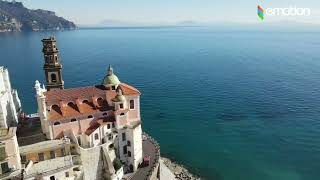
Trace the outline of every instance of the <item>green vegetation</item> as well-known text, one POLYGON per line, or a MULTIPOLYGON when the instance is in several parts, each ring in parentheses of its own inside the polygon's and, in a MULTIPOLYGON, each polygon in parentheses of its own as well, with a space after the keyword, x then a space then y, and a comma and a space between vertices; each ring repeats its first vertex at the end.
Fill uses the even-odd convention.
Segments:
POLYGON ((39 9, 35 10, 31 10, 23 6, 22 2, 9 2, 0 0, 0 31, 32 31, 55 30, 74 29, 77 27, 74 23, 67 20, 61 17, 57 17, 54 12, 39 9))
POLYGON ((117 171, 121 168, 123 164, 121 162, 117 157, 113 162, 113 165, 116 171, 117 171))

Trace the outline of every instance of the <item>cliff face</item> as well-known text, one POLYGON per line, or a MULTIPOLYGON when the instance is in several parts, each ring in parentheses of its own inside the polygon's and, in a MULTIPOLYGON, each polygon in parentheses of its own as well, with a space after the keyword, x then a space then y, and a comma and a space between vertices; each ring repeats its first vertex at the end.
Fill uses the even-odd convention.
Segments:
POLYGON ((57 30, 65 30, 76 29, 76 25, 74 23, 63 18, 55 15, 55 12, 38 9, 39 10, 32 10, 28 9, 20 2, 8 2, 0 0, 0 32, 13 31, 34 31, 57 30))

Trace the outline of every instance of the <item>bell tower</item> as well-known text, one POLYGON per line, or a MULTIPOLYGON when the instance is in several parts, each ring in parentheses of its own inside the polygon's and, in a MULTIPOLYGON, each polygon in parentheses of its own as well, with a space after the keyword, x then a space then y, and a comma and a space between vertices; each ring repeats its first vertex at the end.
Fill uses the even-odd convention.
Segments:
POLYGON ((44 63, 44 68, 46 79, 46 88, 49 92, 49 90, 60 89, 64 89, 64 82, 62 78, 62 64, 60 63, 59 56, 59 51, 56 44, 56 39, 53 37, 51 37, 46 39, 46 38, 42 40, 43 45, 43 49, 42 51, 44 55, 45 65, 44 63))

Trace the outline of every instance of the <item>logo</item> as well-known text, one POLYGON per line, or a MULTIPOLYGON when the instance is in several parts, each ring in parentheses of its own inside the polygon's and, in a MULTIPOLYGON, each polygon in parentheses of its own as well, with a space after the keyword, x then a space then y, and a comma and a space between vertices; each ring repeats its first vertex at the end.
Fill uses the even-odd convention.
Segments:
POLYGON ((262 20, 264 20, 264 10, 259 4, 258 6, 258 13, 257 11, 258 17, 262 20))
POLYGON ((310 16, 311 14, 311 9, 309 8, 299 8, 295 6, 291 6, 284 8, 267 8, 264 10, 259 4, 257 7, 258 9, 257 13, 258 17, 262 20, 264 20, 265 16, 310 16))

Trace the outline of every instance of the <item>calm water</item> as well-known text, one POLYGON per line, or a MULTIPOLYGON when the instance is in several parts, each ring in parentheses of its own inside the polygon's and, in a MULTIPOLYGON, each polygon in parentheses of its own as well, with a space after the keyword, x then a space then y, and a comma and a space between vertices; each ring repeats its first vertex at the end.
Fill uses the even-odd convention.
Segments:
MULTIPOLYGON (((162 155, 167 156, 185 165, 192 171, 209 180, 317 180, 320 176, 320 65, 319 57, 320 43, 320 33, 239 31, 223 31, 206 28, 147 28, 84 30, 54 33, 58 41, 64 67, 63 72, 66 87, 75 87, 100 83, 104 76, 106 67, 109 63, 113 65, 116 73, 121 80, 139 88, 143 94, 141 103, 142 107, 143 128, 160 142, 162 155)), ((25 111, 34 113, 36 109, 33 86, 36 79, 44 82, 43 61, 41 51, 41 39, 53 33, 1 33, 0 38, 0 64, 9 68, 13 86, 18 89, 25 111)))

